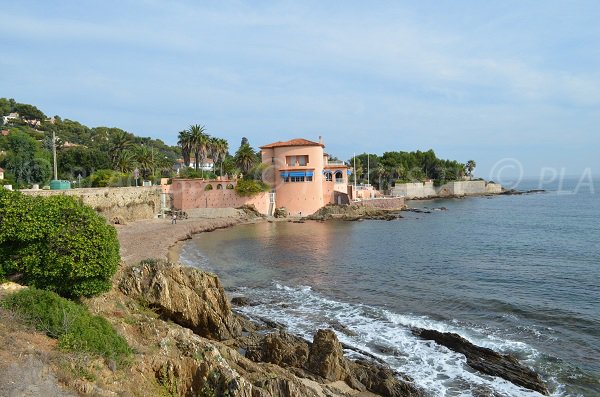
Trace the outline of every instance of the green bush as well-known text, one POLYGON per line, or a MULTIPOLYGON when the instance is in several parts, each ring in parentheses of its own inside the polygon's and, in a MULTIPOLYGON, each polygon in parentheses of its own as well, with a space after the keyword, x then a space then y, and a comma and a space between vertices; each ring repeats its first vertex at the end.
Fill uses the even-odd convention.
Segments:
POLYGON ((58 339, 60 348, 69 351, 91 353, 112 360, 122 365, 127 363, 132 352, 125 339, 120 336, 104 318, 90 314, 84 306, 68 300, 59 296, 55 293, 31 288, 20 291, 9 296, 1 302, 2 306, 22 316, 27 323, 51 337, 58 339))
POLYGON ((108 291, 111 287, 111 279, 117 268, 119 261, 119 245, 114 227, 111 226, 91 208, 84 205, 74 198, 67 196, 35 197, 0 189, 0 278, 10 275, 20 276, 20 282, 39 288, 51 290, 68 297, 89 296, 108 291))
MULTIPOLYGON (((112 170, 98 170, 82 181, 82 186, 97 187, 114 187, 135 186, 135 180, 132 175, 127 174, 112 170)), ((141 179, 138 183, 141 185, 142 184, 141 179)))
POLYGON ((269 186, 262 181, 241 179, 243 180, 238 180, 237 184, 235 189, 238 194, 242 196, 249 196, 254 195, 261 192, 265 192, 269 190, 269 186))

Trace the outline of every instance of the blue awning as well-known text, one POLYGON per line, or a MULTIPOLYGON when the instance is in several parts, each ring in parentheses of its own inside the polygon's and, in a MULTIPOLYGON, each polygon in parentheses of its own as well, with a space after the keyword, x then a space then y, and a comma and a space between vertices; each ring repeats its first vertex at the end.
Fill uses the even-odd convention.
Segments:
POLYGON ((312 177, 313 175, 313 171, 307 171, 306 174, 307 177, 312 177))
POLYGON ((352 171, 351 170, 347 170, 347 175, 352 175, 352 171))
POLYGON ((305 176, 305 172, 303 171, 293 171, 289 173, 290 178, 291 177, 303 177, 305 176))
POLYGON ((332 171, 330 170, 323 170, 323 174, 332 174, 332 171))
POLYGON ((289 175, 289 173, 287 172, 281 172, 280 175, 282 178, 287 178, 289 175))

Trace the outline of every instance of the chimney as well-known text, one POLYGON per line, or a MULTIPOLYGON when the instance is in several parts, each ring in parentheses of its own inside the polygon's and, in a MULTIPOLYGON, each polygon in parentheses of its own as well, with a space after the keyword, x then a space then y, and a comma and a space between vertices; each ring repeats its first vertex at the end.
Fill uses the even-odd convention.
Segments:
POLYGON ((322 136, 319 136, 319 142, 322 146, 323 144, 323 140, 322 136))

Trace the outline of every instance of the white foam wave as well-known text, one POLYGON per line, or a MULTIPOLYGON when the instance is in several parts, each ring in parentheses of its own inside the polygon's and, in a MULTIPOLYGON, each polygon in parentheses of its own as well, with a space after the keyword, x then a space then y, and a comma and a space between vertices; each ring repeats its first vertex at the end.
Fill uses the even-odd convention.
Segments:
MULTIPOLYGON (((272 289, 247 289, 243 292, 254 301, 263 303, 256 306, 249 306, 239 309, 246 314, 269 318, 285 325, 291 331, 311 341, 317 328, 333 328, 342 342, 368 352, 385 361, 393 368, 410 376, 433 396, 448 397, 481 395, 483 390, 492 390, 502 396, 542 396, 538 393, 518 387, 502 379, 481 374, 468 367, 463 356, 433 342, 415 337, 411 332, 412 328, 426 328, 444 332, 455 332, 475 344, 500 351, 514 351, 531 360, 539 353, 534 348, 522 342, 507 339, 483 329, 462 327, 458 321, 442 322, 421 315, 395 313, 387 310, 362 304, 353 304, 336 301, 325 297, 306 286, 292 287, 277 282, 272 289)), ((553 396, 562 396, 564 392, 557 392, 553 396)))

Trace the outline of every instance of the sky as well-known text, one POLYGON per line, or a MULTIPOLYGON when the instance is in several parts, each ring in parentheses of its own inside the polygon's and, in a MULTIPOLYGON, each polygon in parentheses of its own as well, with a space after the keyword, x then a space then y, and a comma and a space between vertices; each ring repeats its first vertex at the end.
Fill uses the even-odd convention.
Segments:
POLYGON ((328 153, 347 160, 354 154, 434 149, 438 157, 477 162, 476 176, 492 179, 518 175, 534 176, 558 174, 577 175, 600 173, 600 1, 473 1, 313 1, 281 2, 120 0, 116 1, 0 1, 0 96, 38 106, 44 113, 78 121, 89 126, 119 127, 140 136, 150 136, 175 145, 178 132, 194 124, 206 125, 207 133, 228 139, 233 153, 244 135, 254 147, 276 141, 301 137, 317 141, 322 136, 328 153))

